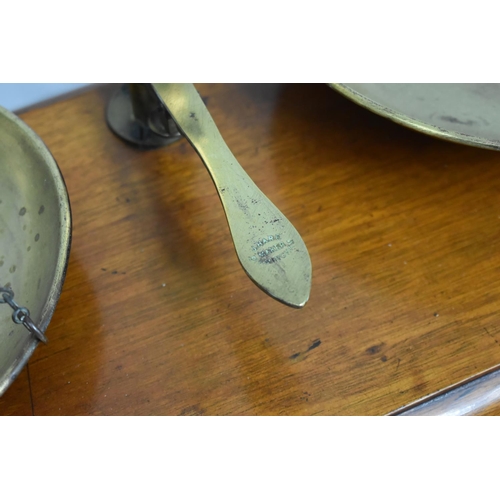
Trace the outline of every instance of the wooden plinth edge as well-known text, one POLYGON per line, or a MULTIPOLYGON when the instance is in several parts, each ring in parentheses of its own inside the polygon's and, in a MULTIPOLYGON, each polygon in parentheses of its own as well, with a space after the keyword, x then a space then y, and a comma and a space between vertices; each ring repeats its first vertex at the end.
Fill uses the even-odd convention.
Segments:
POLYGON ((500 404, 500 365, 495 366, 476 375, 412 403, 404 406, 388 414, 390 416, 459 416, 496 414, 495 410, 500 404))

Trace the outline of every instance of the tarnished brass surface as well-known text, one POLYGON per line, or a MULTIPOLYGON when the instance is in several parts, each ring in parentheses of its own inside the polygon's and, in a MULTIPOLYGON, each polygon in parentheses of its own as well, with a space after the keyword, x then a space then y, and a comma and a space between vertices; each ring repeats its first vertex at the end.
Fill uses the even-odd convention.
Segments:
POLYGON ((425 83, 331 83, 331 87, 358 104, 398 123, 421 132, 440 138, 463 144, 489 149, 500 150, 500 84, 494 83, 443 83, 439 84, 425 83))
MULTIPOLYGON (((69 202, 64 182, 54 159, 39 137, 23 122, 7 110, 0 108, 0 286, 11 286, 18 304, 29 309, 31 318, 41 331, 45 332, 59 297, 66 269, 70 243, 71 221, 69 202)), ((22 325, 14 324, 11 318, 12 311, 5 303, 0 308, 0 396, 4 392, 25 364, 39 342, 22 325)))
POLYGON ((308 300, 311 286, 311 263, 308 251, 301 237, 295 228, 254 183, 240 165, 225 143, 198 93, 192 84, 184 84, 156 83, 153 87, 180 129, 198 153, 208 170, 213 180, 224 208, 238 257, 248 276, 263 290, 276 299, 292 307, 303 307, 308 300))

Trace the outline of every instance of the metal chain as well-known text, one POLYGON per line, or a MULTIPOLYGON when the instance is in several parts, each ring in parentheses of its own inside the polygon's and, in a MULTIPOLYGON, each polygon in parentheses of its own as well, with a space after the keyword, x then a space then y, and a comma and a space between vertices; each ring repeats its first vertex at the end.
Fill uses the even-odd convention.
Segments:
POLYGON ((4 287, 0 287, 0 304, 6 303, 13 309, 12 320, 17 324, 21 324, 40 341, 46 344, 47 340, 45 336, 34 323, 30 317, 30 313, 27 308, 19 306, 14 300, 14 293, 12 289, 4 287))

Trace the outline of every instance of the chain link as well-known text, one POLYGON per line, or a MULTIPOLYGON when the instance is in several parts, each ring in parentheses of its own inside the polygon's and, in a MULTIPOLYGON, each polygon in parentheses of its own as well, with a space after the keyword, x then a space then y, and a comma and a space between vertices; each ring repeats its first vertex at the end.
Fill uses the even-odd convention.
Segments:
POLYGON ((14 300, 14 293, 12 289, 5 287, 0 287, 0 304, 6 303, 13 309, 12 320, 17 324, 21 324, 40 341, 46 344, 47 340, 44 334, 39 329, 31 319, 29 310, 25 307, 19 306, 14 300))

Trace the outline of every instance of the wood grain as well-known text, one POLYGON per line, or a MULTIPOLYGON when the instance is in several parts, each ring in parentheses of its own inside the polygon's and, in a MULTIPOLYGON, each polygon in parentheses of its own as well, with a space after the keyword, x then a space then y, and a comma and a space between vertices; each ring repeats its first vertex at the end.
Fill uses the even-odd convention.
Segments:
MULTIPOLYGON (((138 151, 124 144, 107 129, 103 111, 112 88, 105 87, 21 116, 40 135, 57 159, 68 186, 74 222, 71 258, 62 297, 48 330, 49 346, 38 348, 29 364, 34 414, 40 415, 382 415, 500 363, 500 178, 498 153, 448 143, 407 130, 357 106, 323 85, 204 85, 197 85, 230 148, 254 181, 295 225, 309 248, 313 267, 311 300, 303 310, 293 310, 269 298, 248 280, 237 261, 218 196, 198 157, 184 139, 162 150, 138 151)), ((22 379, 9 389, 0 407, 2 414, 28 411, 15 400, 26 398, 22 379)))
POLYGON ((0 415, 5 416, 26 416, 33 415, 33 411, 29 378, 28 367, 25 367, 17 378, 14 385, 0 399, 0 415))

